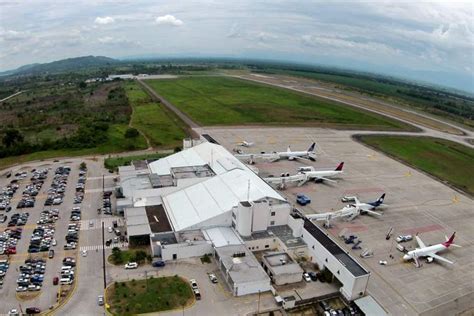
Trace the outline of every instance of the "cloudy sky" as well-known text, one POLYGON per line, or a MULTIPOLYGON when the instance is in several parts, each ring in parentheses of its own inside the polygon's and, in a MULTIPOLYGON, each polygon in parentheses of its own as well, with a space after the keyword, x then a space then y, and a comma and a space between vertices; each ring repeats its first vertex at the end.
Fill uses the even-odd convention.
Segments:
POLYGON ((244 57, 283 60, 364 70, 423 80, 473 91, 474 43, 473 1, 463 2, 450 1, 436 2, 406 1, 309 1, 256 0, 154 1, 130 0, 98 1, 80 0, 30 1, 0 0, 0 70, 7 70, 26 64, 86 55, 101 55, 118 58, 137 56, 177 57, 181 56, 210 57, 244 57))

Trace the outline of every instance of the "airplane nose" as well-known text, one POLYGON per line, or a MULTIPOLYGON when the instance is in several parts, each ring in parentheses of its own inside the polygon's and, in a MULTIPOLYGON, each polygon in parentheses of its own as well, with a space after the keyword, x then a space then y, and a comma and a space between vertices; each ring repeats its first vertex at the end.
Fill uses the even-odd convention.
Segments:
POLYGON ((403 257, 403 261, 404 259, 406 261, 411 259, 410 256, 406 255, 404 255, 403 257))

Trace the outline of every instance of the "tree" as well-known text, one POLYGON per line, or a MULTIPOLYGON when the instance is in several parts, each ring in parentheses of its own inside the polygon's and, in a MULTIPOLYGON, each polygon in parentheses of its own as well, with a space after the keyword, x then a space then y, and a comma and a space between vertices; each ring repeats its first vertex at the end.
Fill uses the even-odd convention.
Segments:
POLYGON ((112 252, 112 261, 117 264, 123 263, 122 252, 119 247, 113 247, 112 252))
POLYGON ((81 170, 86 170, 87 168, 87 166, 85 162, 81 162, 80 167, 81 170))
POLYGON ((138 136, 139 135, 139 131, 137 129, 133 128, 127 128, 126 132, 125 133, 125 137, 128 138, 134 138, 138 136))
POLYGON ((146 252, 142 250, 138 250, 137 252, 136 250, 135 256, 135 260, 138 262, 142 262, 146 259, 147 255, 147 253, 146 252))
POLYGON ((79 83, 79 88, 83 89, 87 87, 87 86, 86 82, 82 81, 79 83))
POLYGON ((3 137, 2 142, 6 147, 10 147, 16 144, 17 143, 21 143, 24 139, 23 135, 21 134, 19 130, 15 129, 7 129, 3 137))

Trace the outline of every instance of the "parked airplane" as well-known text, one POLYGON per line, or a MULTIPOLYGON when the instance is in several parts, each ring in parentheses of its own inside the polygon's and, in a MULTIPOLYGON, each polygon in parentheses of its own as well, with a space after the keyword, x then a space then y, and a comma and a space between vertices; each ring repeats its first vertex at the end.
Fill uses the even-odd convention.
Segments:
POLYGON ((246 147, 250 147, 254 145, 254 142, 248 142, 245 140, 242 141, 237 143, 238 146, 246 147))
POLYGON ((449 239, 445 235, 446 241, 442 243, 430 246, 426 246, 423 241, 418 237, 420 236, 415 236, 417 242, 420 247, 408 252, 403 256, 404 261, 415 260, 418 264, 418 258, 422 257, 426 257, 428 262, 432 262, 434 259, 445 262, 451 264, 455 263, 436 254, 439 252, 447 249, 451 246, 458 247, 462 247, 453 243, 455 236, 455 231, 449 239))
POLYGON ((311 146, 305 151, 292 151, 289 145, 287 151, 283 152, 266 153, 254 154, 241 154, 235 155, 236 158, 243 159, 248 159, 248 164, 253 164, 255 159, 267 159, 271 162, 277 161, 281 159, 296 160, 308 160, 315 161, 316 156, 314 151, 315 147, 314 141, 311 146))
POLYGON ((292 175, 283 175, 280 177, 272 177, 264 178, 265 181, 272 184, 279 184, 280 188, 284 188, 287 183, 297 183, 298 186, 302 186, 309 181, 321 182, 325 181, 332 182, 337 182, 333 180, 329 177, 333 177, 343 173, 344 162, 342 162, 333 170, 316 170, 312 167, 299 167, 299 173, 292 175))
MULTIPOLYGON (((385 193, 383 193, 377 200, 372 202, 362 203, 359 201, 357 197, 354 197, 354 201, 353 205, 360 209, 364 212, 372 211, 378 207, 382 206, 385 197, 385 193)), ((385 204, 384 204, 385 206, 387 205, 385 204)))
POLYGON ((368 210, 369 211, 364 211, 354 205, 348 205, 337 211, 317 214, 310 214, 305 216, 310 220, 325 221, 325 226, 329 228, 331 220, 338 218, 342 218, 351 221, 358 216, 362 214, 365 214, 379 216, 383 215, 380 213, 368 210))

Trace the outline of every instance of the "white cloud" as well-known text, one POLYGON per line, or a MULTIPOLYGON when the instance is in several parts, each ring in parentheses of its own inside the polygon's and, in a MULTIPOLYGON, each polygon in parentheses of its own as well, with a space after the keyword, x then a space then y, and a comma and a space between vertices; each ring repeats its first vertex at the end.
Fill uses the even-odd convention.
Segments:
POLYGON ((109 16, 104 16, 106 17, 96 17, 95 21, 93 22, 96 24, 103 25, 110 24, 115 22, 115 20, 114 18, 109 16))
POLYGON ((12 30, 8 30, 1 28, 0 29, 0 40, 5 41, 14 41, 21 40, 25 39, 29 37, 29 34, 26 32, 12 30))
POLYGON ((156 24, 170 25, 175 26, 181 26, 184 24, 183 21, 178 19, 172 15, 163 15, 165 16, 160 16, 156 18, 155 23, 156 21, 156 24))

